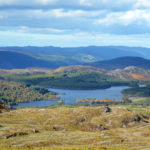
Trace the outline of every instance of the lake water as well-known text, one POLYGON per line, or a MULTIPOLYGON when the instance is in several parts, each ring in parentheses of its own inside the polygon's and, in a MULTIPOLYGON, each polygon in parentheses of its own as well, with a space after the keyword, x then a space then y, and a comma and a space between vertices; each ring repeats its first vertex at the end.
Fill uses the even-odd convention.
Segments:
MULTIPOLYGON (((65 104, 75 104, 78 102, 75 100, 80 99, 92 98, 101 99, 105 99, 105 98, 117 100, 121 100, 122 95, 121 92, 123 90, 130 87, 124 86, 120 86, 118 87, 113 87, 106 89, 89 90, 75 90, 59 89, 49 88, 50 91, 53 91, 59 93, 63 93, 59 95, 58 95, 61 99, 65 101, 65 104)), ((58 101, 42 100, 41 101, 37 101, 24 103, 20 103, 14 107, 43 107, 45 106, 58 104, 58 101)))

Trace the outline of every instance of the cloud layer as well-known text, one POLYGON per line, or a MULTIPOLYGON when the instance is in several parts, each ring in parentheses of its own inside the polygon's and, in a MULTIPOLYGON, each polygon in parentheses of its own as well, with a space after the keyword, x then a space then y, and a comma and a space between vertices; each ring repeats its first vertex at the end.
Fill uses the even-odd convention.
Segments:
MULTIPOLYGON (((46 37, 50 39, 52 36, 54 40, 57 36, 57 38, 62 37, 66 38, 66 42, 68 39, 68 45, 72 45, 69 42, 73 45, 79 45, 78 43, 82 44, 82 40, 84 45, 85 40, 83 35, 88 35, 89 41, 93 39, 93 33, 98 37, 98 35, 108 35, 102 37, 108 39, 97 38, 98 42, 93 43, 93 45, 98 44, 100 45, 105 43, 101 41, 105 41, 109 44, 109 40, 112 40, 112 37, 126 37, 130 36, 130 43, 133 41, 135 42, 134 37, 137 41, 137 35, 145 36, 147 38, 150 33, 150 1, 148 0, 90 0, 26 0, 0 0, 0 32, 6 37, 9 35, 13 36, 21 42, 23 41, 18 37, 28 34, 28 36, 37 36, 46 37), (80 36, 80 41, 75 40, 74 43, 70 40, 69 35, 80 36), (133 40, 131 40, 132 36, 133 40), (111 39, 108 38, 111 37, 111 39)), ((145 39, 145 45, 149 47, 149 43, 145 39)), ((27 45, 31 45, 30 40, 24 44, 27 45)), ((10 42, 9 46, 10 45, 15 45, 15 42, 10 42)), ((87 45, 90 44, 92 43, 87 41, 87 45)), ((119 41, 114 43, 119 45, 119 41)), ((61 43, 60 46, 64 46, 61 43)), ((37 43, 39 43, 38 40, 37 38, 37 43)), ((128 42, 123 43, 127 44, 128 42)), ((50 44, 54 44, 50 42, 50 44)), ((43 40, 40 41, 43 42, 43 40)))

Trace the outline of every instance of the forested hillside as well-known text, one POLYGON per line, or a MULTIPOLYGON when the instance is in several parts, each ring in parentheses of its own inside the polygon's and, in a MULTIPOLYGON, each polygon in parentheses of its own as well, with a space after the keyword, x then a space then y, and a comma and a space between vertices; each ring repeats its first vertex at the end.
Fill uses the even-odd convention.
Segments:
POLYGON ((55 100, 59 98, 57 96, 56 98, 56 93, 52 92, 49 92, 47 89, 41 88, 30 87, 28 84, 27 86, 20 83, 15 82, 11 82, 2 80, 0 80, 0 101, 4 102, 8 104, 16 104, 20 102, 26 102, 40 100, 55 100))

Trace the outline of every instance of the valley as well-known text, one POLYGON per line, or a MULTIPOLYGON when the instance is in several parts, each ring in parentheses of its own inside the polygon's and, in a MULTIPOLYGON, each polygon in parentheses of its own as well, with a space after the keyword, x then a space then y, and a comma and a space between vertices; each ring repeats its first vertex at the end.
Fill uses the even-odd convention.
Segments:
MULTIPOLYGON (((83 58, 67 64, 57 61, 56 56, 48 56, 47 53, 41 57, 42 50, 37 56, 33 56, 32 51, 25 52, 24 49, 20 54, 17 49, 16 48, 12 51, 5 50, 0 52, 3 55, 5 51, 6 60, 1 54, 0 69, 0 149, 17 150, 33 149, 42 150, 77 150, 81 149, 90 150, 127 150, 148 149, 150 146, 148 141, 150 140, 149 130, 150 114, 149 108, 150 102, 150 65, 149 60, 135 56, 129 57, 122 57, 98 61, 101 59, 88 55, 77 55, 83 58), (10 56, 14 56, 14 58, 10 58, 10 56), (53 65, 51 60, 53 60, 53 65)), ((59 57, 60 61, 65 60, 64 56, 59 57)))
POLYGON ((0 150, 150 150, 150 0, 45 0, 0 0, 0 150))

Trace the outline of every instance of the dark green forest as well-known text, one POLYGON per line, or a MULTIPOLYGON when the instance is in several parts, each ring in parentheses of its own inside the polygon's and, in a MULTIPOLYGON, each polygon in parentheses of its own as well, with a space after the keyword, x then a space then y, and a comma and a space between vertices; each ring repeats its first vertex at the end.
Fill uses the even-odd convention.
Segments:
POLYGON ((123 80, 112 77, 102 74, 96 72, 88 71, 77 71, 71 70, 73 71, 56 72, 58 73, 48 74, 40 74, 32 75, 28 74, 14 75, 5 75, 5 79, 9 80, 10 81, 18 81, 23 83, 27 85, 36 85, 46 87, 56 88, 75 89, 103 89, 108 88, 112 86, 137 86, 138 82, 139 81, 133 80, 123 80))

